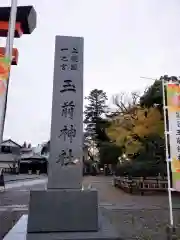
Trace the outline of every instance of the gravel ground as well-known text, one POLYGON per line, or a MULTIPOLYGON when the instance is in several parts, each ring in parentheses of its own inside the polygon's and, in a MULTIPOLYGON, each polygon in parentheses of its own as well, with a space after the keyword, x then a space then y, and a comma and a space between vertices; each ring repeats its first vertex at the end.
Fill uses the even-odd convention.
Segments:
MULTIPOLYGON (((124 239, 157 240, 163 240, 167 239, 165 229, 169 221, 168 200, 167 195, 161 196, 133 196, 126 194, 120 190, 112 187, 111 179, 106 177, 87 177, 84 181, 84 185, 87 186, 91 183, 93 187, 97 189, 99 194, 99 200, 101 204, 102 213, 109 218, 111 222, 117 230, 120 237, 124 239)), ((28 206, 29 196, 29 190, 31 189, 44 188, 44 184, 43 186, 38 185, 31 187, 27 187, 26 192, 25 189, 21 190, 8 191, 2 195, 0 194, 0 240, 3 239, 4 235, 9 231, 22 214, 26 214, 27 210, 13 210, 2 211, 1 206, 9 205, 13 204, 26 205, 28 206)), ((174 210, 174 217, 175 223, 178 227, 177 232, 180 240, 180 208, 174 210)), ((175 197, 176 202, 180 202, 179 197, 175 197)))
MULTIPOLYGON (((167 239, 166 228, 169 218, 169 214, 168 210, 121 210, 108 210, 104 209, 103 212, 110 220, 111 222, 117 230, 119 234, 119 236, 123 238, 123 239, 127 239, 154 240, 163 240, 167 239)), ((178 227, 177 230, 177 234, 179 240, 180 238, 180 228, 179 230, 180 224, 180 210, 174 212, 174 218, 175 222, 178 227)))
MULTIPOLYGON (((168 222, 169 216, 169 212, 166 210, 121 210, 109 210, 102 208, 103 214, 109 218, 111 223, 112 223, 118 232, 120 237, 124 239, 155 240, 163 240, 167 238, 166 231, 166 227, 168 222)), ((7 211, 0 215, 0 239, 2 239, 5 235, 14 225, 23 214, 27 214, 27 211, 7 211)), ((178 226, 177 234, 180 240, 180 223, 180 210, 174 213, 175 221, 178 226)))

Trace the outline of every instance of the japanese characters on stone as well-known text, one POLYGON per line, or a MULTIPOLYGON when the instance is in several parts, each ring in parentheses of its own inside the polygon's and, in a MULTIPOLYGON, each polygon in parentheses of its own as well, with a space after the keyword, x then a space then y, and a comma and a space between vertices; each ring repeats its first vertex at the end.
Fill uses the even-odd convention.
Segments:
POLYGON ((64 80, 64 84, 63 85, 61 90, 60 88, 60 93, 68 92, 68 91, 72 92, 76 92, 75 84, 73 84, 72 80, 64 80))
POLYGON ((180 160, 180 112, 176 112, 176 136, 177 150, 177 159, 180 160))
POLYGON ((78 49, 75 47, 71 48, 73 49, 63 48, 61 50, 61 63, 60 67, 61 71, 74 71, 78 70, 79 57, 78 56, 78 49))
POLYGON ((70 142, 71 144, 72 142, 74 137, 75 139, 76 135, 76 128, 75 130, 74 125, 70 125, 70 126, 65 125, 63 129, 60 130, 60 133, 59 138, 63 138, 64 141, 69 140, 70 142))
POLYGON ((74 113, 75 105, 74 101, 65 101, 61 107, 61 116, 64 116, 62 117, 73 119, 74 113))
MULTIPOLYGON (((76 85, 73 79, 64 79, 62 85, 60 89, 60 94, 64 94, 63 95, 67 94, 67 92, 71 92, 72 99, 69 99, 65 98, 66 100, 60 105, 61 117, 69 120, 67 124, 63 126, 59 133, 58 138, 67 143, 67 146, 71 145, 75 140, 76 136, 76 128, 73 122, 73 119, 76 108, 76 104, 74 99, 73 98, 73 94, 76 94, 76 85)), ((62 63, 60 67, 61 71, 77 71, 78 69, 79 58, 78 53, 78 49, 75 47, 71 49, 66 48, 62 48, 60 57, 61 63, 62 63)), ((75 164, 74 161, 73 152, 70 146, 65 149, 61 149, 57 160, 56 163, 61 164, 61 166, 66 166, 70 164, 75 164)))
POLYGON ((60 163, 62 165, 60 166, 65 166, 73 162, 73 160, 72 149, 67 149, 69 150, 61 150, 61 151, 56 162, 56 163, 60 163))

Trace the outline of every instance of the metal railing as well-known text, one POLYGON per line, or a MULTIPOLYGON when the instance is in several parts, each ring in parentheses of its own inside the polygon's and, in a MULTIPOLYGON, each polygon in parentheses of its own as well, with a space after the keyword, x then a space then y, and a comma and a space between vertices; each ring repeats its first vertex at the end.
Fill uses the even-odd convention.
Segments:
POLYGON ((132 193, 139 192, 140 192, 142 196, 144 193, 145 192, 149 191, 150 192, 163 191, 167 191, 168 187, 168 182, 166 177, 164 178, 157 176, 159 177, 148 177, 145 179, 142 177, 136 177, 132 178, 126 177, 120 177, 114 176, 113 181, 113 185, 120 188, 126 192, 132 193))

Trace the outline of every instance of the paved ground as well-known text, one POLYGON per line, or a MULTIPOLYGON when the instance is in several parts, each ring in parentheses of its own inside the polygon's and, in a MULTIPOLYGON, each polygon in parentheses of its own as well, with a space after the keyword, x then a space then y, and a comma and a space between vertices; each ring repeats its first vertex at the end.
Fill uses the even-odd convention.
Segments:
POLYGON ((18 181, 23 180, 38 179, 43 177, 46 175, 41 175, 31 174, 33 175, 25 174, 18 174, 20 175, 12 174, 5 174, 4 176, 5 182, 18 181))
MULTIPOLYGON (((119 235, 125 239, 145 239, 162 240, 166 239, 165 231, 165 227, 169 220, 168 201, 167 195, 152 196, 135 196, 129 195, 113 187, 112 184, 111 177, 96 177, 84 177, 84 186, 87 187, 91 184, 93 188, 97 188, 99 195, 99 201, 102 213, 108 217, 119 233, 119 235)), ((0 193, 0 240, 4 235, 15 223, 23 213, 27 213, 29 197, 29 190, 34 189, 45 189, 47 180, 43 179, 29 181, 9 184, 7 186, 7 191, 0 193)), ((175 222, 178 226, 180 222, 180 209, 174 209, 175 222)), ((174 200, 180 202, 178 197, 174 197, 174 200)))

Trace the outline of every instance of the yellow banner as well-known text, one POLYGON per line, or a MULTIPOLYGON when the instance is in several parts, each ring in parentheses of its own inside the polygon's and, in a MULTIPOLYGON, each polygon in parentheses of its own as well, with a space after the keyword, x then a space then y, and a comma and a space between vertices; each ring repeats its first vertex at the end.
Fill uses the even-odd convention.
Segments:
POLYGON ((172 182, 173 188, 177 190, 178 191, 180 191, 180 161, 175 158, 173 158, 171 163, 172 175, 172 182))
POLYGON ((169 140, 170 138, 169 145, 170 143, 171 160, 172 180, 172 184, 174 189, 176 189, 176 191, 180 191, 180 86, 176 84, 168 84, 166 89, 167 91, 167 97, 168 117, 169 125, 171 134, 169 140))
POLYGON ((0 80, 7 80, 8 78, 9 73, 10 69, 10 63, 11 63, 10 59, 3 57, 5 56, 0 55, 0 80))
POLYGON ((10 59, 6 58, 2 55, 0 55, 0 96, 2 96, 5 92, 7 88, 7 84, 6 82, 8 78, 10 69, 10 65, 11 63, 10 59))
POLYGON ((177 112, 175 111, 180 111, 180 86, 175 84, 168 84, 167 87, 167 102, 168 110, 170 111, 177 112))

